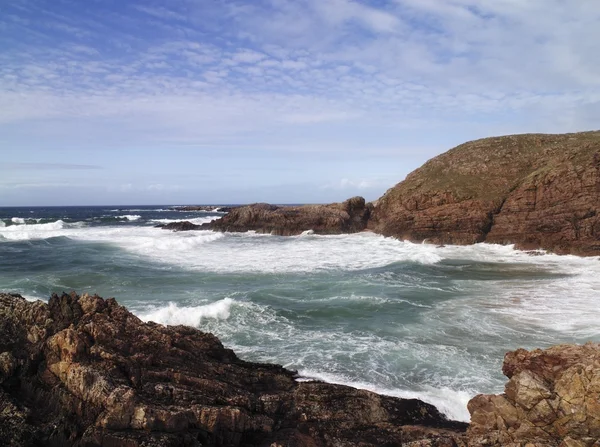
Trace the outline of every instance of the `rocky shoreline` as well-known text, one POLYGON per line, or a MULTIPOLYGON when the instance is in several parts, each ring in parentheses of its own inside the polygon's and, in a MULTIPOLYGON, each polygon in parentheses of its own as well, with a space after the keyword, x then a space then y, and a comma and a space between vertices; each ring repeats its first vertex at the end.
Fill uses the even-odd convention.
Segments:
POLYGON ((97 296, 69 294, 53 295, 48 303, 27 301, 19 295, 0 293, 0 446, 103 446, 107 447, 232 446, 309 447, 332 446, 478 447, 489 446, 520 447, 598 447, 600 436, 600 345, 589 343, 583 346, 566 345, 528 352, 522 349, 505 354, 503 373, 510 379, 503 395, 478 395, 469 402, 471 425, 450 421, 433 406, 415 399, 398 399, 348 387, 320 382, 297 382, 295 373, 277 365, 252 363, 241 360, 214 336, 189 327, 144 323, 112 299, 105 300, 97 296))
POLYGON ((415 399, 398 399, 344 386, 317 382, 297 382, 296 373, 275 365, 251 363, 241 360, 214 336, 189 327, 144 323, 114 300, 72 293, 52 296, 48 303, 27 301, 18 295, 0 294, 0 445, 21 446, 47 445, 54 446, 156 447, 183 446, 377 446, 381 445, 464 446, 465 423, 450 421, 433 406, 415 399))
POLYGON ((560 254, 572 254, 584 256, 600 256, 600 131, 558 135, 531 134, 489 138, 466 143, 430 160, 371 204, 360 196, 338 204, 283 207, 265 204, 256 204, 231 209, 227 215, 210 223, 194 227, 190 224, 165 226, 177 230, 254 231, 279 235, 296 235, 306 231, 324 234, 352 233, 365 230, 404 240, 442 244, 471 244, 481 242, 515 245, 523 250, 544 249, 560 254))

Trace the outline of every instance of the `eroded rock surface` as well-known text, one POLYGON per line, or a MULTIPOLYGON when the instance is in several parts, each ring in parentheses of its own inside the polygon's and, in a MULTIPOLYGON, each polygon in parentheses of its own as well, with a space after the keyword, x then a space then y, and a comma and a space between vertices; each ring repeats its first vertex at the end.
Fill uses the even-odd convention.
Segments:
POLYGON ((523 349, 507 353, 504 360, 503 371, 509 379, 503 395, 478 395, 467 404, 471 415, 471 424, 468 431, 469 446, 538 447, 600 447, 600 345, 589 343, 582 346, 562 345, 543 350, 527 351, 523 349))
POLYGON ((570 253, 582 255, 600 255, 600 132, 584 132, 575 134, 553 135, 534 134, 489 138, 466 143, 430 160, 381 197, 374 208, 369 228, 384 235, 415 241, 428 241, 434 243, 469 244, 479 242, 514 244, 522 248, 541 248, 560 253, 570 253))
POLYGON ((371 205, 366 203, 363 197, 354 197, 343 202, 326 205, 280 206, 265 204, 255 204, 236 208, 220 219, 202 225, 203 229, 211 229, 221 231, 239 232, 254 231, 286 236, 297 235, 310 230, 317 234, 330 234, 353 233, 365 230, 371 211, 371 205))
POLYGON ((317 382, 296 382, 295 373, 279 366, 244 362, 212 335, 184 326, 167 327, 153 323, 144 323, 112 299, 105 300, 97 296, 53 295, 48 303, 29 302, 17 295, 0 294, 0 445, 21 446, 43 445, 48 446, 164 447, 177 446, 431 446, 464 446, 464 424, 449 421, 432 406, 417 400, 397 399, 347 387, 317 382))

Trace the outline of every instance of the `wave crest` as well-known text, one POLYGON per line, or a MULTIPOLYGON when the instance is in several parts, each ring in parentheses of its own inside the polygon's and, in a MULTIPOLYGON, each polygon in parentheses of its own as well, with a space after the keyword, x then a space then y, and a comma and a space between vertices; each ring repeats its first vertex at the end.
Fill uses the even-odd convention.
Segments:
POLYGON ((185 325, 194 327, 198 327, 201 323, 203 319, 208 319, 225 320, 229 318, 231 313, 231 308, 236 301, 228 297, 223 299, 209 304, 198 306, 181 307, 171 301, 167 306, 156 309, 147 313, 141 313, 140 318, 144 321, 152 321, 166 325, 185 325))

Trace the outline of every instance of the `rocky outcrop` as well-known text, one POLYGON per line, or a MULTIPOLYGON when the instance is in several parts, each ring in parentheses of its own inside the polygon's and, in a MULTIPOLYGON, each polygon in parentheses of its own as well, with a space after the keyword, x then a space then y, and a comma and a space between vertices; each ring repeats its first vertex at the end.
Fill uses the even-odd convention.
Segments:
POLYGON ((554 135, 534 134, 489 138, 464 144, 430 160, 381 197, 374 208, 369 228, 384 235, 408 240, 438 243, 469 244, 479 242, 514 244, 521 248, 541 248, 560 253, 572 253, 582 255, 600 255, 600 132, 585 132, 576 134, 554 135))
POLYGON ((504 360, 503 371, 509 379, 503 395, 479 395, 470 401, 468 407, 471 414, 471 424, 468 431, 469 446, 536 447, 600 447, 600 345, 590 343, 582 346, 562 345, 543 350, 527 351, 523 349, 507 353, 504 360))
POLYGON ((250 363, 241 360, 212 335, 184 326, 167 327, 153 323, 144 323, 112 299, 105 300, 97 296, 53 295, 48 303, 29 302, 17 295, 0 294, 0 444, 14 447, 39 445, 50 446, 164 447, 175 446, 312 446, 464 446, 464 424, 449 421, 432 406, 417 400, 397 399, 347 387, 317 382, 296 382, 295 373, 276 365, 250 363))
POLYGON ((310 230, 317 234, 330 234, 353 233, 365 230, 372 208, 362 197, 354 197, 343 202, 326 205, 280 206, 265 204, 256 204, 235 208, 222 218, 202 225, 203 229, 209 229, 221 231, 238 232, 254 231, 286 236, 297 235, 310 230))
POLYGON ((203 227, 200 225, 194 224, 188 221, 179 221, 177 222, 172 222, 165 224, 158 225, 155 227, 159 228, 176 231, 185 231, 198 230, 203 227))

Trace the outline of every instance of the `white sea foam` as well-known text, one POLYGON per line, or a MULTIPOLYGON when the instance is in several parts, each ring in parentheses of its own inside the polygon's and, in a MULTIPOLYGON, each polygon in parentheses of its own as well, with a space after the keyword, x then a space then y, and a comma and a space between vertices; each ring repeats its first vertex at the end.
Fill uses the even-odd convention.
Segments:
POLYGON ((135 208, 133 209, 113 209, 108 211, 113 212, 167 212, 174 211, 171 209, 161 209, 163 208, 155 209, 139 209, 135 208))
POLYGON ((6 225, 4 221, 2 220, 0 220, 0 227, 5 227, 6 225))
POLYGON ((149 221, 150 223, 157 224, 165 224, 177 222, 181 222, 181 221, 185 220, 197 225, 200 225, 204 223, 208 223, 216 219, 216 217, 210 217, 206 216, 208 217, 201 217, 190 219, 153 219, 149 221))
POLYGON ((25 224, 25 219, 23 218, 18 217, 14 217, 11 219, 12 223, 17 224, 25 224))
POLYGON ((366 382, 353 381, 335 374, 325 373, 306 369, 299 371, 299 377, 298 381, 305 381, 318 380, 336 384, 344 385, 366 390, 385 395, 407 399, 419 399, 433 405, 441 412, 453 420, 469 422, 470 416, 467 407, 467 403, 476 393, 472 392, 452 390, 448 388, 437 388, 429 386, 425 386, 419 391, 382 388, 366 382))
POLYGON ((141 215, 122 215, 116 217, 120 219, 125 219, 128 221, 136 221, 140 219, 141 217, 141 215))
POLYGON ((176 304, 171 302, 166 306, 139 314, 140 318, 145 321, 152 321, 167 325, 184 325, 197 327, 201 324, 203 319, 208 319, 225 320, 229 317, 234 300, 230 298, 224 298, 224 299, 211 303, 199 306, 191 307, 181 307, 176 304))
POLYGON ((64 235, 66 229, 81 227, 84 223, 68 224, 61 220, 56 220, 58 221, 40 224, 33 224, 15 225, 4 227, 0 229, 0 235, 9 240, 23 240, 42 239, 64 235))

